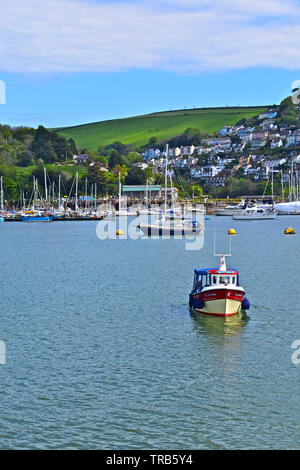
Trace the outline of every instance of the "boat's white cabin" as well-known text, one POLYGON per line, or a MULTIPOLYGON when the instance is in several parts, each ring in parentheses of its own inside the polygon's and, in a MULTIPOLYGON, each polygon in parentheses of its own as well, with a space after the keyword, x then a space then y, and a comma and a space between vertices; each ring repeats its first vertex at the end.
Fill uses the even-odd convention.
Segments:
POLYGON ((221 285, 229 285, 236 286, 237 284, 237 275, 233 274, 234 275, 226 275, 226 273, 222 274, 213 274, 211 277, 211 285, 216 285, 214 286, 221 285))

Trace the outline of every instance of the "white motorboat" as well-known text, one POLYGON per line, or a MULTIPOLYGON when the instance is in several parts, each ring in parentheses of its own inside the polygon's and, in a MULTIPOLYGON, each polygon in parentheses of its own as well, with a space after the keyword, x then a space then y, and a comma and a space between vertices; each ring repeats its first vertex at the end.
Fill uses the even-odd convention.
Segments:
POLYGON ((233 218, 235 220, 271 220, 276 218, 276 211, 273 209, 266 209, 257 205, 253 206, 249 206, 242 210, 238 211, 234 213, 233 218))
POLYGON ((215 209, 214 211, 214 215, 219 216, 233 216, 236 211, 241 209, 239 205, 228 205, 223 208, 215 209))
POLYGON ((245 208, 247 204, 244 199, 238 204, 229 204, 222 208, 218 208, 214 210, 214 215, 219 216, 232 216, 238 211, 245 208))

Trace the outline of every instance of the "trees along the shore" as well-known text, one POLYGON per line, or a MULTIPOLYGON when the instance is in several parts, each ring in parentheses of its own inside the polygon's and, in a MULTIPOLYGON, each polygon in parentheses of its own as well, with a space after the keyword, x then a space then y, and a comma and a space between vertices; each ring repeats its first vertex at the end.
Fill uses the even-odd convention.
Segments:
POLYGON ((125 179, 125 183, 128 185, 142 185, 146 184, 146 176, 145 171, 138 167, 133 167, 129 170, 128 174, 125 179))
POLYGON ((121 165, 126 164, 126 161, 122 155, 121 156, 117 150, 112 150, 110 155, 109 158, 109 166, 111 169, 118 165, 123 166, 121 165))

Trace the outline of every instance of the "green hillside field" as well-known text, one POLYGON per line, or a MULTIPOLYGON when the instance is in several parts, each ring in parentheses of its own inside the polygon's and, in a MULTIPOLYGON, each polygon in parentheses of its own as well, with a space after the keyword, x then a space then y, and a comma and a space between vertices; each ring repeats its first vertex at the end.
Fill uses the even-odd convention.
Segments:
POLYGON ((250 118, 266 110, 267 106, 259 107, 237 107, 215 108, 189 109, 156 113, 120 119, 110 120, 76 126, 53 129, 58 133, 68 138, 73 138, 79 147, 86 148, 92 151, 96 151, 100 145, 107 145, 119 140, 124 144, 132 144, 138 147, 147 144, 150 137, 155 137, 159 140, 169 138, 182 133, 189 127, 200 128, 202 132, 212 134, 220 129, 223 125, 233 125, 242 118, 250 118))

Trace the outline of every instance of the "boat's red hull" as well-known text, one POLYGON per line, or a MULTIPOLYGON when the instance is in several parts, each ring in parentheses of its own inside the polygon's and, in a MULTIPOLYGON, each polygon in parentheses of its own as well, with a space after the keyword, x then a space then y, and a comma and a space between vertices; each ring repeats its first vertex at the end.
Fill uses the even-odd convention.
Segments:
POLYGON ((195 294, 193 296, 195 302, 194 305, 195 305, 194 310, 207 314, 221 316, 229 316, 240 313, 241 309, 242 302, 245 296, 244 290, 231 289, 227 288, 221 288, 219 289, 210 289, 206 291, 195 294), (203 305, 197 306, 197 299, 201 299, 203 305))

